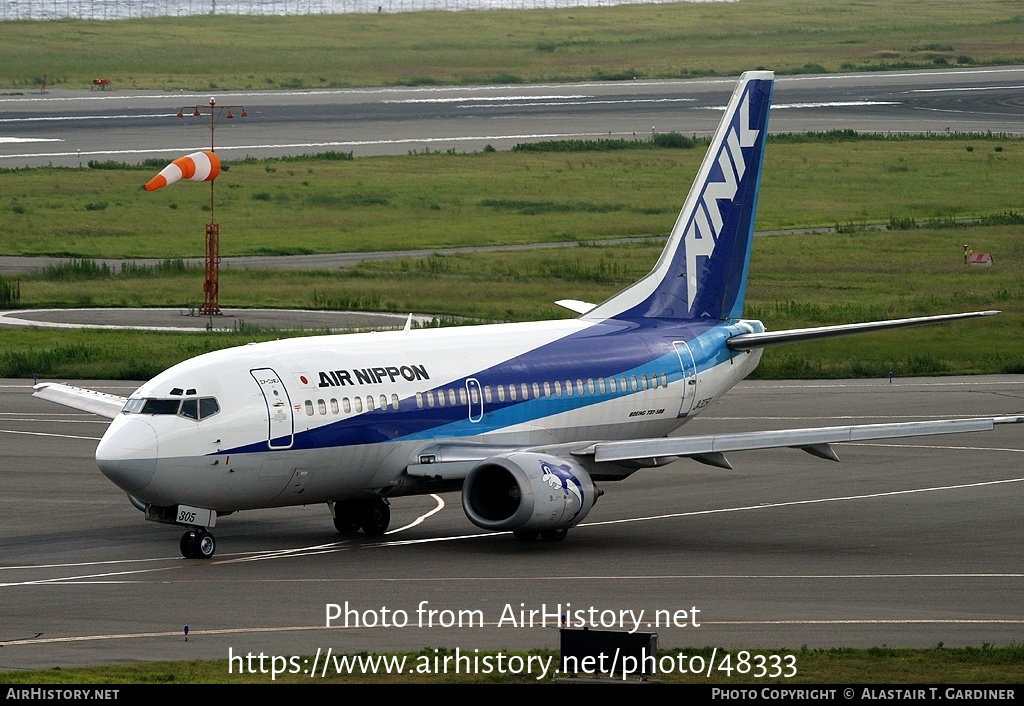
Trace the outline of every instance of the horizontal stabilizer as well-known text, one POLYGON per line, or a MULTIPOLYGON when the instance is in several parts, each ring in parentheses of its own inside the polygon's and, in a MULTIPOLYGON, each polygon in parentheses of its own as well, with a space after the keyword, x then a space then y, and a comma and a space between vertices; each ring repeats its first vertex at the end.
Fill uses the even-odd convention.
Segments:
POLYGON ((825 444, 992 430, 997 423, 1024 423, 1024 416, 954 420, 941 420, 752 432, 607 442, 599 442, 592 446, 595 462, 633 461, 664 456, 693 457, 707 464, 707 459, 728 452, 790 447, 803 448, 811 453, 824 450, 825 444))
POLYGON ((803 342, 841 336, 907 327, 924 325, 999 314, 998 310, 985 311, 860 323, 837 325, 770 332, 740 334, 729 339, 726 343, 731 350, 747 350, 791 343, 803 342))
POLYGON ((571 299, 555 300, 555 304, 561 307, 579 314, 585 314, 596 307, 597 305, 592 303, 571 299))
POLYGON ((75 409, 96 414, 111 419, 115 418, 124 408, 127 398, 100 392, 57 383, 40 383, 34 386, 33 396, 53 402, 75 409))

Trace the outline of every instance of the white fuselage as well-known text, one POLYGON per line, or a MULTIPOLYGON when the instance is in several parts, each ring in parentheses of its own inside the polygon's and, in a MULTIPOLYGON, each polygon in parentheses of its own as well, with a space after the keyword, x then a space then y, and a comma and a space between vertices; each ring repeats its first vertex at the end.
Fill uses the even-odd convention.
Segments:
POLYGON ((147 400, 215 400, 217 412, 201 418, 165 407, 162 413, 126 412, 116 417, 97 448, 97 464, 117 484, 142 502, 163 506, 181 504, 225 512, 241 509, 315 503, 345 498, 368 488, 396 495, 426 491, 405 476, 407 468, 438 443, 514 449, 666 435, 753 370, 760 354, 728 352, 723 341, 735 333, 763 329, 758 322, 696 326, 671 323, 592 322, 572 320, 298 338, 244 346, 203 355, 172 367, 135 391, 127 408, 147 400))

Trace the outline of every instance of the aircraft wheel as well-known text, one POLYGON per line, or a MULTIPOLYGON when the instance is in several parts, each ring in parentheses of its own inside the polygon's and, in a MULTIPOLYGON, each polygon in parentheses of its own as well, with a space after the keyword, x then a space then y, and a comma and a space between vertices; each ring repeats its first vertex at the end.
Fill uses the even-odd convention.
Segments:
POLYGON ((556 542, 564 540, 568 533, 568 528, 561 528, 557 529, 551 529, 542 531, 540 535, 543 540, 549 542, 556 542))
POLYGON ((358 516, 358 506, 352 502, 343 502, 339 501, 334 503, 334 525, 337 531, 344 535, 349 535, 356 534, 359 530, 361 525, 358 516))
POLYGON ((190 530, 185 532, 182 536, 179 544, 181 553, 184 558, 191 559, 198 558, 197 549, 197 542, 196 540, 197 530, 190 530))
POLYGON ((367 498, 360 508, 359 523, 366 536, 370 537, 384 535, 390 522, 390 508, 386 499, 375 495, 371 498, 367 498))
POLYGON ((196 534, 196 558, 208 559, 212 558, 216 550, 216 544, 214 536, 206 530, 199 530, 196 534))

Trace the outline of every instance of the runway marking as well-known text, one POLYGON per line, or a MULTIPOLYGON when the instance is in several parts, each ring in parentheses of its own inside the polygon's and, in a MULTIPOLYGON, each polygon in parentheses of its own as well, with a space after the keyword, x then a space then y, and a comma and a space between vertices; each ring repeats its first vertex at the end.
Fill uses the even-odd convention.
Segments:
MULTIPOLYGON (((774 104, 771 106, 771 110, 796 109, 834 107, 852 107, 865 106, 888 105, 899 105, 900 101, 864 101, 844 101, 774 104)), ((696 109, 700 110, 724 111, 726 106, 703 106, 696 109)))
POLYGON ((88 419, 61 419, 39 418, 26 417, 22 418, 4 419, 0 421, 13 422, 63 424, 100 424, 109 425, 110 421, 107 419, 98 418, 88 419))
POLYGON ((461 103, 482 100, 503 102, 522 101, 584 99, 594 98, 594 96, 581 94, 571 95, 543 95, 533 96, 527 95, 494 97, 496 96, 479 97, 467 96, 439 98, 386 99, 380 102, 386 104, 418 104, 441 103, 461 103))
MULTIPOLYGON (((548 102, 527 102, 516 104, 478 103, 457 106, 464 109, 511 107, 548 107, 594 105, 646 104, 672 103, 695 102, 696 99, 690 98, 633 99, 624 97, 620 99, 602 99, 594 98, 586 100, 563 100, 548 102)), ((724 110, 724 106, 717 109, 724 110)), ((492 99, 479 99, 483 100, 494 100, 492 99)))
MULTIPOLYGON (((92 120, 125 119, 164 118, 177 117, 177 113, 169 113, 165 114, 135 114, 113 115, 90 115, 68 116, 47 116, 12 118, 6 118, 0 119, 0 124, 7 123, 34 122, 61 121, 92 120)), ((48 141, 62 141, 60 140, 45 140, 48 141)))
MULTIPOLYGON (((214 560, 202 566, 208 566, 255 561, 316 555, 351 550, 353 540, 342 540, 325 544, 281 550, 267 550, 252 554, 248 553, 228 559, 214 560)), ((72 583, 77 585, 92 583, 115 583, 107 581, 90 581, 84 580, 116 576, 121 576, 183 568, 179 566, 150 568, 70 577, 58 577, 18 582, 0 583, 0 588, 30 585, 72 583)), ((27 570, 47 568, 63 568, 92 566, 108 564, 130 564, 142 561, 180 561, 175 559, 144 559, 140 560, 123 560, 30 566, 0 566, 0 570, 27 570)), ((435 507, 417 517, 407 525, 388 531, 387 534, 394 534, 415 527, 443 509, 446 505, 443 499, 435 494, 430 494, 435 501, 435 507)))
POLYGON ((429 496, 435 500, 435 507, 429 511, 418 517, 412 522, 402 527, 387 531, 384 535, 391 535, 414 527, 420 524, 430 517, 444 509, 446 504, 440 496, 435 494, 429 496))
POLYGON ((93 437, 62 434, 40 432, 20 431, 0 429, 0 433, 8 434, 53 437, 72 439, 77 439, 95 441, 99 441, 101 437, 93 437))
POLYGON ((789 501, 759 505, 675 513, 638 518, 629 518, 580 524, 580 527, 590 527, 653 520, 699 516, 753 510, 758 510, 827 503, 880 498, 885 497, 950 490, 955 490, 1013 483, 1024 482, 1024 477, 1018 478, 953 485, 882 492, 866 494, 804 500, 789 501))
POLYGON ((54 138, 28 138, 8 137, 0 136, 0 144, 28 143, 43 142, 62 142, 62 139, 54 138))
POLYGON ((971 87, 954 87, 926 89, 912 89, 907 93, 927 93, 950 92, 984 91, 993 90, 1018 90, 1024 88, 1024 85, 1018 85, 1014 86, 993 86, 971 87))
MULTIPOLYGON (((577 527, 585 528, 657 520, 671 519, 758 510, 762 510, 795 506, 868 499, 947 490, 956 490, 1003 484, 1024 482, 1023 478, 1018 478, 953 485, 882 492, 868 494, 783 502, 695 511, 593 522, 582 523, 577 527)), ((511 532, 488 533, 461 535, 380 543, 366 548, 422 544, 507 535, 511 532)))

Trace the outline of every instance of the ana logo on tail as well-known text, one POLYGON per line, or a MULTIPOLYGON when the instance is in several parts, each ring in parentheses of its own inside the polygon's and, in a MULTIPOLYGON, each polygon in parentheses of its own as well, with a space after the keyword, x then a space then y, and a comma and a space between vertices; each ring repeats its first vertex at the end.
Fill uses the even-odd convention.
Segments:
POLYGON ((713 253, 723 226, 723 219, 718 200, 732 202, 736 195, 738 182, 743 178, 746 168, 742 148, 754 147, 760 131, 750 128, 749 90, 744 96, 737 115, 737 123, 731 126, 719 152, 717 162, 722 175, 722 181, 708 181, 685 232, 686 267, 688 287, 688 300, 691 304, 695 301, 698 285, 698 257, 710 258, 713 253))

